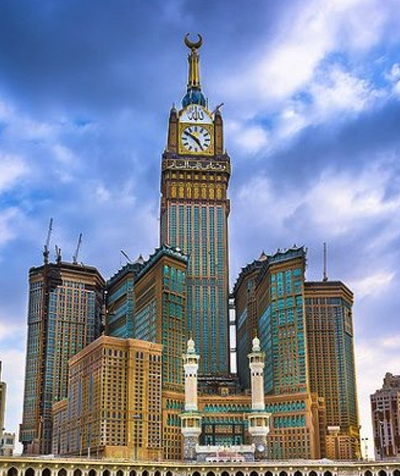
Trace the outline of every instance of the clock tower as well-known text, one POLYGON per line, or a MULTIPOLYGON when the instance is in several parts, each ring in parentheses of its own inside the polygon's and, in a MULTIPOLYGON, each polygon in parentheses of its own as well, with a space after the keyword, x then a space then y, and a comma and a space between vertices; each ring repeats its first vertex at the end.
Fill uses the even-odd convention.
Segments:
POLYGON ((187 90, 179 110, 173 107, 170 112, 167 143, 166 149, 162 157, 160 223, 160 243, 178 247, 190 256, 187 275, 187 329, 192 335, 201 358, 199 373, 203 375, 227 375, 229 371, 229 333, 228 310, 229 287, 228 244, 228 219, 230 206, 227 194, 230 172, 230 158, 224 150, 223 137, 223 121, 219 106, 211 112, 201 89, 198 51, 202 44, 201 36, 193 43, 186 34, 185 43, 190 50, 188 57, 189 68, 187 90))

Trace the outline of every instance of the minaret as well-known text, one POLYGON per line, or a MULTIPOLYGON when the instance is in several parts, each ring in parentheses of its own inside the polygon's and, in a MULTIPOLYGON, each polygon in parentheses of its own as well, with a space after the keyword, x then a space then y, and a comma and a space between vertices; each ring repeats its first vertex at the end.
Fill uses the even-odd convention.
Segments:
POLYGON ((182 432, 184 441, 184 460, 196 460, 196 446, 199 441, 199 436, 201 432, 201 416, 198 410, 197 387, 197 379, 199 355, 196 355, 195 350, 195 344, 192 338, 189 338, 187 345, 187 353, 183 355, 185 378, 185 411, 181 415, 182 432))
POLYGON ((269 420, 270 414, 265 412, 264 389, 264 379, 263 375, 265 354, 261 351, 260 342, 256 335, 252 342, 252 352, 248 355, 251 378, 251 384, 252 406, 251 413, 248 417, 249 423, 249 431, 252 443, 255 447, 255 459, 265 459, 267 454, 266 439, 269 429, 269 420))

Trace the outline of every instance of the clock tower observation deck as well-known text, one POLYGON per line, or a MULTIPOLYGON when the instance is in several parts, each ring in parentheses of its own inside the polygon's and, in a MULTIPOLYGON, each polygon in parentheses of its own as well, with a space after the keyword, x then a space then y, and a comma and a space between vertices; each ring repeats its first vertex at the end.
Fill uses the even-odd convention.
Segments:
POLYGON ((170 112, 167 143, 166 149, 162 157, 160 223, 160 243, 180 248, 190 256, 187 275, 187 329, 192 335, 201 358, 199 374, 224 375, 229 374, 229 329, 228 312, 229 284, 228 223, 230 204, 227 194, 230 175, 230 158, 224 150, 223 137, 223 121, 219 106, 211 113, 201 89, 198 50, 203 42, 201 36, 193 43, 186 34, 185 43, 190 50, 188 57, 189 69, 187 91, 182 101, 182 107, 178 111, 174 106, 170 112))

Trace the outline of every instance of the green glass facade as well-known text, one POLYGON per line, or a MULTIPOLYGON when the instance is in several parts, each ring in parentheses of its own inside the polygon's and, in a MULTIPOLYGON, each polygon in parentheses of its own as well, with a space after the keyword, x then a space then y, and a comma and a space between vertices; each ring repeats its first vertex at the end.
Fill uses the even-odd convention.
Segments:
POLYGON ((127 264, 107 282, 107 313, 106 334, 113 337, 131 338, 163 344, 163 387, 181 391, 183 383, 182 362, 181 357, 185 350, 185 345, 187 338, 187 331, 185 315, 186 311, 186 297, 187 293, 186 280, 188 257, 179 250, 168 246, 158 247, 146 262, 141 259, 134 263, 127 264))
POLYGON ((284 394, 296 392, 307 391, 308 387, 307 376, 305 323, 304 297, 304 277, 305 251, 301 248, 283 253, 278 253, 269 258, 265 263, 265 268, 260 272, 259 280, 266 280, 266 291, 269 297, 264 308, 260 313, 258 324, 258 330, 262 347, 267 356, 264 375, 264 386, 266 394, 284 394))
POLYGON ((124 266, 111 278, 107 281, 106 290, 106 334, 112 337, 125 338, 135 338, 135 323, 134 319, 135 309, 135 300, 134 285, 136 277, 143 267, 143 260, 139 259, 136 263, 128 263, 124 266))

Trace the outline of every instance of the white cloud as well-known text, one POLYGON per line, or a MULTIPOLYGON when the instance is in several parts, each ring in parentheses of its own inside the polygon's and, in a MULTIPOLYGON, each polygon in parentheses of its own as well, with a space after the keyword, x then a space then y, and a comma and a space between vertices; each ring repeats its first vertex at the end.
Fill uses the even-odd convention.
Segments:
POLYGON ((6 243, 11 240, 16 236, 16 232, 15 223, 19 220, 20 216, 20 212, 17 208, 9 208, 2 211, 0 209, 0 247, 6 243))
POLYGON ((357 299, 361 299, 367 296, 373 295, 374 297, 378 296, 382 293, 386 293, 390 291, 390 286, 395 276, 395 272, 381 271, 367 276, 358 280, 354 280, 349 283, 350 287, 354 292, 357 297, 357 299))
MULTIPOLYGON (((11 322, 10 316, 7 317, 0 315, 0 343, 2 343, 2 348, 4 349, 6 347, 7 343, 11 337, 15 337, 17 335, 22 334, 21 326, 18 322, 18 324, 11 322)), ((4 311, 1 313, 4 314, 4 311)))
POLYGON ((330 117, 334 114, 345 112, 345 113, 360 112, 373 102, 378 97, 382 96, 382 93, 374 89, 373 85, 367 80, 357 77, 337 66, 333 66, 327 71, 322 71, 311 85, 309 91, 313 98, 313 114, 315 118, 313 122, 330 117))
POLYGON ((388 72, 384 75, 386 79, 393 82, 397 82, 400 78, 400 66, 398 63, 394 63, 392 66, 392 67, 389 72, 388 72))
POLYGON ((316 0, 302 4, 300 9, 291 8, 280 25, 276 37, 268 44, 262 60, 232 78, 227 89, 236 95, 240 91, 246 96, 252 95, 262 100, 269 101, 286 100, 309 83, 312 79, 318 67, 331 53, 338 52, 343 54, 361 50, 366 51, 380 41, 386 32, 385 25, 392 20, 395 6, 388 3, 384 6, 380 0, 329 0, 322 2, 316 0))
POLYGON ((385 197, 386 188, 391 179, 390 174, 373 165, 360 172, 348 172, 336 173, 332 171, 325 171, 315 185, 306 195, 304 201, 309 205, 310 215, 315 226, 329 231, 332 236, 336 236, 356 230, 358 226, 363 226, 369 221, 386 217, 391 219, 400 207, 400 195, 389 198, 385 197))
POLYGON ((226 121, 225 125, 226 133, 232 137, 235 144, 240 151, 252 154, 262 149, 264 149, 268 142, 268 132, 260 126, 256 125, 249 125, 243 122, 237 121, 226 121))
POLYGON ((394 94, 398 95, 399 97, 400 95, 400 81, 398 81, 394 87, 393 90, 394 94))
POLYGON ((17 180, 18 180, 29 172, 29 168, 25 162, 21 158, 14 155, 5 154, 0 151, 0 193, 1 193, 13 186, 17 180))
POLYGON ((72 166, 77 164, 78 160, 76 156, 70 149, 63 145, 59 144, 54 144, 51 149, 53 153, 54 158, 62 164, 68 166, 72 166))

